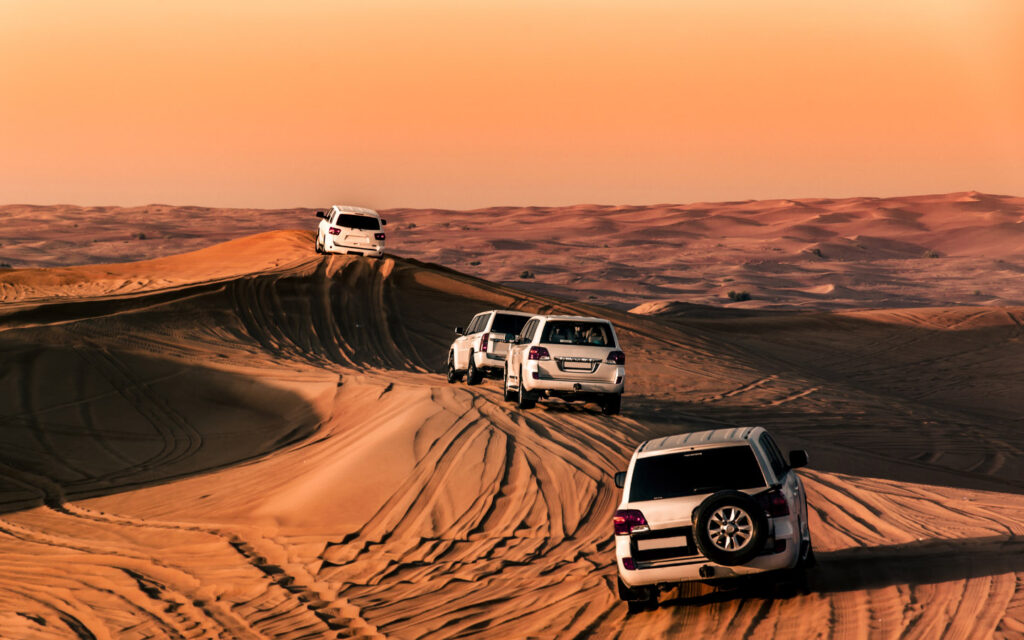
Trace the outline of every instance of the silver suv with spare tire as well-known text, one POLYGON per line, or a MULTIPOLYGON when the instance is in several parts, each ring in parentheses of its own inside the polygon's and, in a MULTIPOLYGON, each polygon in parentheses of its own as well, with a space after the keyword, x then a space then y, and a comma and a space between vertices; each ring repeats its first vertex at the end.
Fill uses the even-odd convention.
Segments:
POLYGON ((807 465, 807 452, 794 449, 786 460, 770 434, 761 427, 742 427, 680 434, 645 441, 635 450, 627 471, 616 474, 614 483, 623 490, 622 500, 613 518, 620 599, 628 602, 631 612, 657 605, 659 591, 683 582, 704 581, 712 584, 773 571, 795 578, 814 562, 804 486, 795 469, 807 465))

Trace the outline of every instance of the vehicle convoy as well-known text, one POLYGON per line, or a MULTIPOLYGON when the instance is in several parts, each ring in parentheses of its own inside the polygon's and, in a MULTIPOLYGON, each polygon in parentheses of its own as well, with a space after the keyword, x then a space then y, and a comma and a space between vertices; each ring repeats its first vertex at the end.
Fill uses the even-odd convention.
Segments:
POLYGON ((615 485, 623 489, 622 500, 613 518, 619 598, 628 602, 631 613, 657 604, 659 590, 684 582, 704 581, 716 584, 773 571, 775 576, 795 578, 814 563, 804 486, 794 469, 805 466, 808 460, 805 450, 790 451, 787 462, 770 434, 762 427, 742 427, 680 434, 644 441, 635 451, 625 472, 615 474, 615 485))
POLYGON ((555 397, 570 401, 593 401, 599 404, 605 414, 614 415, 620 412, 625 373, 625 355, 619 346, 613 326, 609 321, 594 317, 547 315, 536 315, 529 319, 509 349, 504 368, 504 394, 507 401, 515 401, 522 410, 532 408, 540 397, 555 397))
POLYGON ((387 224, 376 211, 360 207, 335 205, 326 211, 317 211, 316 216, 321 219, 318 227, 315 248, 317 253, 334 253, 382 257, 386 236, 381 227, 387 224))
POLYGON ((448 383, 455 383, 465 376, 467 384, 475 385, 480 383, 485 375, 497 377, 504 371, 505 360, 509 345, 513 341, 532 314, 508 310, 489 310, 475 315, 465 329, 458 327, 454 330, 458 337, 454 340, 448 352, 446 368, 448 383))

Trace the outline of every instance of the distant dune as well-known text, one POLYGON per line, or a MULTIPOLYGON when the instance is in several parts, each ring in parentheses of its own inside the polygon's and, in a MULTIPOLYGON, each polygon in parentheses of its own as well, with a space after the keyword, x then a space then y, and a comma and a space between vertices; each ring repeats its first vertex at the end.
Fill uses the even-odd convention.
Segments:
POLYGON ((720 638, 1019 637, 1024 634, 1024 447, 1022 378, 1024 307, 1009 305, 1020 294, 1020 200, 976 193, 917 198, 784 201, 633 208, 497 209, 471 212, 391 211, 387 216, 396 258, 323 257, 313 253, 313 217, 306 212, 5 207, 0 260, 24 267, 0 271, 0 638, 659 638, 681 636, 720 638), (616 598, 611 516, 620 496, 611 479, 643 439, 730 424, 765 425, 785 448, 806 448, 812 461, 804 477, 818 560, 808 592, 766 587, 717 592, 703 585, 669 590, 656 610, 630 616, 616 598), (454 330, 478 311, 494 307, 604 315, 616 323, 628 360, 623 416, 606 417, 594 406, 545 401, 526 413, 503 401, 498 382, 447 385, 440 369, 454 330), (52 238, 31 224, 76 219, 82 234, 52 238), (728 290, 750 291, 751 301, 733 302, 728 290), (281 224, 304 230, 252 231, 281 224))
MULTIPOLYGON (((1018 285, 1024 264, 1024 198, 969 192, 913 197, 780 200, 643 206, 501 207, 469 211, 406 209, 385 211, 390 253, 447 266, 485 279, 542 293, 625 309, 653 301, 677 301, 729 308, 830 309, 962 305, 1024 305, 1024 289, 1018 285), (730 291, 750 293, 750 300, 736 302, 728 297, 730 291), (519 277, 529 270, 534 278, 519 277)), ((272 229, 315 228, 312 209, 280 210, 222 209, 160 205, 133 207, 0 206, 0 262, 17 267, 47 267, 146 259, 178 253, 272 229)))

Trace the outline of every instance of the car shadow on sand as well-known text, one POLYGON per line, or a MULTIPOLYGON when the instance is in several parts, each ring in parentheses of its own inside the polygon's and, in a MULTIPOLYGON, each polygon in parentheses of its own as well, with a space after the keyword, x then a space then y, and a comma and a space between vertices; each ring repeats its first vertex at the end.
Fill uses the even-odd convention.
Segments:
POLYGON ((769 600, 786 599, 814 593, 823 594, 878 589, 894 586, 935 584, 1024 571, 1024 538, 1010 536, 936 540, 923 540, 904 544, 853 548, 830 552, 817 552, 818 565, 808 571, 804 583, 773 578, 771 574, 763 574, 753 579, 735 581, 733 585, 715 589, 699 584, 681 586, 668 597, 661 600, 659 607, 697 607, 740 599, 758 599, 769 600))

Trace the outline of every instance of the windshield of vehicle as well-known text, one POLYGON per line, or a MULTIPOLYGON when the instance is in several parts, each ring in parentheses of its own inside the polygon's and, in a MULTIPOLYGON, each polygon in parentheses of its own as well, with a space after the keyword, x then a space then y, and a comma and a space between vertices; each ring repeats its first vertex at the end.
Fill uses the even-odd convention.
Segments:
POLYGON ((523 316, 499 313, 495 315, 490 331, 497 333, 519 334, 523 327, 529 319, 529 316, 523 316))
POLYGON ((376 217, 351 214, 340 214, 335 224, 339 226, 362 230, 380 230, 379 220, 376 217))
POLYGON ((567 321, 548 321, 545 326, 541 339, 541 343, 555 344, 585 345, 607 347, 616 347, 610 325, 605 322, 567 321))
POLYGON ((740 445, 653 456, 636 459, 630 489, 630 501, 652 500, 710 493, 728 489, 749 489, 767 486, 759 465, 749 445, 740 445))

